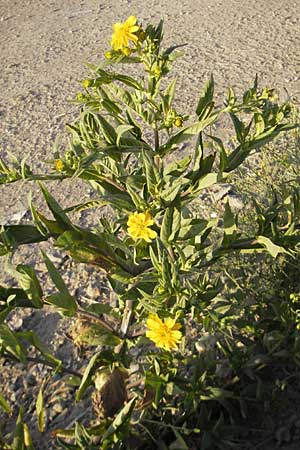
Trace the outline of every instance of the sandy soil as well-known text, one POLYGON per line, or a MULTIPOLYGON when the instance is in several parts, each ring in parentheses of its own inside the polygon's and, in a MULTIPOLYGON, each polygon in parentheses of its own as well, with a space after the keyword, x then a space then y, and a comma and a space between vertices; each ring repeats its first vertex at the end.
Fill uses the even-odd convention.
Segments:
MULTIPOLYGON (((256 0, 184 0, 180 1, 134 0, 81 0, 0 0, 0 39, 1 43, 0 82, 0 156, 5 157, 9 151, 18 157, 28 156, 28 160, 40 171, 45 161, 51 159, 53 145, 58 135, 64 128, 64 123, 72 118, 74 107, 67 102, 80 88, 78 81, 88 73, 82 63, 99 61, 109 45, 112 24, 134 14, 144 23, 165 20, 165 45, 187 43, 184 57, 177 63, 175 71, 178 77, 179 105, 191 110, 205 80, 213 71, 218 92, 223 93, 229 84, 239 91, 250 86, 257 72, 261 85, 276 86, 284 94, 284 87, 289 95, 300 98, 300 0, 267 0, 260 2, 256 0)), ((15 214, 21 210, 26 213, 28 186, 19 185, 3 186, 0 191, 0 224, 19 221, 15 214)), ((33 317, 31 326, 51 341, 56 350, 58 318, 46 312, 33 317)), ((84 196, 89 196, 89 190, 83 191, 80 184, 53 185, 57 198, 64 204, 77 203, 84 196)), ((90 295, 100 295, 96 279, 92 282, 90 273, 75 271, 70 263, 64 272, 76 291, 84 284, 91 289, 90 295)), ((22 251, 18 258, 39 264, 40 258, 36 248, 22 251)), ((18 393, 22 372, 20 368, 13 378, 11 389, 18 393)), ((0 376, 0 385, 9 379, 9 369, 3 367, 0 376)), ((31 186, 38 205, 40 201, 36 186, 31 186)), ((65 423, 63 416, 56 426, 65 423)), ((60 346, 64 346, 64 339, 60 336, 60 346)), ((0 269, 0 281, 4 276, 0 269)), ((33 373, 34 377, 39 378, 39 374, 33 373)))

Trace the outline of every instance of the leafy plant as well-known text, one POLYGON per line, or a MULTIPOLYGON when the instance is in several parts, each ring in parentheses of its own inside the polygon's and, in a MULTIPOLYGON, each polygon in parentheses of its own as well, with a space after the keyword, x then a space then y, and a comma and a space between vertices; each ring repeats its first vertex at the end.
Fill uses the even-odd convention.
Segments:
MULTIPOLYGON (((291 255, 299 246, 299 193, 293 188, 270 206, 257 205, 256 216, 251 216, 251 226, 239 226, 239 218, 227 202, 220 217, 205 216, 198 208, 200 194, 228 180, 246 159, 280 134, 295 128, 289 103, 279 104, 270 88, 259 89, 257 78, 240 100, 229 87, 223 105, 216 104, 214 98, 214 80, 211 76, 198 100, 194 114, 189 115, 174 108, 176 80, 170 80, 168 75, 178 55, 177 46, 162 50, 163 23, 142 27, 132 15, 123 23, 115 23, 111 50, 105 53, 106 60, 97 66, 88 65, 90 76, 82 82, 83 89, 73 101, 79 110, 77 120, 66 125, 71 137, 66 148, 56 148, 50 173, 38 174, 23 161, 0 161, 0 182, 37 181, 52 217, 45 217, 30 200, 32 225, 3 225, 0 236, 0 253, 11 260, 16 249, 23 245, 48 241, 79 262, 103 271, 117 302, 116 307, 109 304, 89 305, 78 301, 71 293, 62 276, 46 253, 42 252, 46 267, 56 291, 51 294, 45 292, 33 267, 25 264, 8 268, 20 287, 0 287, 0 353, 4 359, 25 363, 32 362, 31 349, 40 354, 44 362, 63 374, 68 371, 33 332, 13 331, 5 320, 15 308, 42 308, 46 305, 73 321, 72 338, 91 359, 79 379, 76 402, 91 394, 95 413, 95 424, 78 423, 71 429, 55 431, 60 449, 152 449, 225 448, 234 446, 234 438, 223 431, 228 418, 233 422, 238 415, 247 416, 247 399, 260 398, 253 388, 256 374, 266 362, 265 356, 253 358, 255 339, 262 335, 269 354, 277 350, 267 327, 259 329, 255 324, 255 315, 265 304, 257 305, 254 313, 244 288, 236 289, 231 298, 225 263, 236 254, 263 253, 275 258, 279 255, 291 255), (81 178, 91 186, 96 195, 90 201, 63 208, 46 187, 45 181, 81 178), (72 212, 93 208, 104 211, 96 228, 85 228, 72 221, 72 212), (226 146, 217 135, 215 126, 225 114, 231 119, 234 146, 226 146), (135 63, 144 75, 138 78, 128 75, 131 65, 135 63), (185 141, 191 143, 188 155, 182 155, 182 145, 185 141)), ((44 430, 44 401, 41 387, 36 405, 40 431, 44 430)), ((8 413, 8 407, 4 399, 0 402, 8 413)), ((287 314, 296 314, 292 307, 287 314)))

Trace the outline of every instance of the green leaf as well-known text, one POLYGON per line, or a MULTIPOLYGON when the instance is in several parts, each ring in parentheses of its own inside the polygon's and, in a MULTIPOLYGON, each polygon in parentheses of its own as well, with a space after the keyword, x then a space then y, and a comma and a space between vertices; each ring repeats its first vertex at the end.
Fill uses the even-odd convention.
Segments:
POLYGON ((76 394, 76 399, 77 403, 82 397, 82 396, 90 384, 92 384, 92 377, 94 373, 97 369, 99 360, 101 359, 101 352, 96 352, 90 360, 85 370, 79 387, 76 394))
POLYGON ((171 109, 172 103, 174 98, 176 85, 177 80, 175 79, 171 81, 167 87, 164 94, 167 103, 168 109, 171 109))
POLYGON ((219 173, 214 172, 213 173, 209 173, 205 175, 197 181, 195 190, 198 192, 199 191, 207 188, 219 182, 222 182, 227 175, 226 173, 218 172, 219 173))
POLYGON ((179 432, 179 431, 174 428, 172 428, 172 430, 174 433, 176 437, 176 441, 173 441, 171 445, 169 446, 169 450, 189 450, 190 448, 187 444, 184 439, 179 432))
POLYGON ((71 229, 74 227, 64 211, 54 198, 48 191, 41 183, 39 183, 43 194, 47 204, 57 222, 57 224, 64 230, 71 229))
POLYGON ((136 207, 136 209, 143 209, 147 207, 147 205, 145 201, 131 185, 127 182, 126 183, 126 187, 127 191, 130 196, 132 201, 136 207))
POLYGON ((188 167, 191 161, 191 158, 192 157, 188 156, 183 159, 179 161, 175 161, 168 165, 164 168, 164 176, 170 175, 176 177, 181 176, 185 171, 188 167))
POLYGON ((256 239, 259 244, 262 244, 273 257, 276 258, 279 253, 288 253, 284 248, 275 244, 268 238, 264 236, 257 236, 257 238, 256 239))
POLYGON ((154 267, 157 271, 159 273, 161 272, 161 268, 162 268, 158 258, 155 253, 151 246, 149 248, 149 252, 152 263, 154 267))
POLYGON ((188 180, 183 178, 179 178, 167 184, 164 188, 160 195, 161 201, 162 199, 165 203, 170 204, 176 200, 178 196, 179 198, 179 194, 183 189, 184 180, 188 180))
POLYGON ((204 115, 206 109, 209 104, 213 101, 214 89, 214 81, 212 73, 210 78, 206 83, 204 87, 203 91, 198 103, 196 110, 196 114, 198 115, 199 119, 200 120, 204 115))
POLYGON ((38 335, 31 331, 28 331, 24 332, 18 332, 18 336, 27 340, 33 346, 50 362, 57 366, 58 370, 59 369, 61 365, 61 361, 51 354, 51 353, 47 346, 42 342, 38 336, 38 335))
POLYGON ((208 224, 208 221, 203 219, 186 219, 181 221, 181 226, 179 231, 178 238, 179 239, 183 241, 186 241, 193 238, 198 235, 202 234, 202 233, 206 228, 208 224))
POLYGON ((31 266, 21 264, 16 267, 16 271, 14 272, 19 283, 21 288, 26 292, 28 298, 32 303, 35 308, 43 308, 43 302, 42 298, 43 296, 43 292, 41 286, 34 270, 31 266))
POLYGON ((108 205, 112 205, 118 209, 124 211, 131 212, 134 206, 133 201, 132 203, 130 197, 126 192, 122 195, 115 194, 113 195, 105 195, 97 199, 90 200, 86 202, 76 204, 65 209, 66 212, 77 211, 82 211, 93 208, 106 206, 108 205))
POLYGON ((122 113, 122 109, 113 101, 106 98, 107 99, 103 99, 101 103, 102 107, 104 107, 107 111, 113 115, 117 115, 116 116, 122 113))
POLYGON ((219 116, 221 111, 219 111, 212 114, 205 119, 195 123, 194 124, 184 128, 176 134, 171 137, 166 144, 162 145, 159 149, 159 153, 162 155, 167 154, 171 150, 175 148, 175 146, 187 140, 190 140, 193 136, 198 134, 210 125, 211 125, 216 121, 219 116))
POLYGON ((243 143, 245 140, 245 127, 244 123, 240 121, 238 117, 234 114, 230 112, 229 114, 234 125, 235 130, 237 139, 240 143, 243 143))
POLYGON ((24 444, 25 446, 24 439, 24 433, 22 419, 23 412, 22 408, 20 408, 14 432, 14 434, 12 446, 12 450, 24 450, 24 444))
POLYGON ((24 423, 23 426, 24 438, 24 442, 26 450, 35 450, 33 446, 32 440, 29 429, 26 423, 24 423))
POLYGON ((78 340, 92 346, 100 346, 98 345, 113 347, 117 346, 121 342, 120 338, 116 336, 111 332, 106 329, 97 323, 89 323, 86 327, 81 333, 78 337, 78 340))
POLYGON ((113 126, 102 116, 98 114, 99 115, 94 115, 95 119, 98 123, 101 130, 105 139, 108 143, 112 145, 116 143, 117 137, 116 131, 115 130, 113 126))
POLYGON ((137 399, 137 397, 133 397, 129 402, 125 404, 125 405, 108 428, 102 437, 102 442, 109 438, 112 435, 126 422, 129 421, 137 399))
POLYGON ((172 233, 173 221, 173 217, 174 207, 167 207, 164 213, 160 234, 160 238, 164 245, 167 247, 169 246, 169 237, 170 237, 172 233))
POLYGON ((49 296, 45 299, 45 302, 54 305, 59 313, 60 313, 64 316, 69 317, 73 317, 75 314, 77 309, 77 305, 75 299, 69 294, 60 293, 56 293, 49 296))
POLYGON ((9 312, 16 307, 32 307, 32 303, 27 297, 26 293, 22 289, 16 288, 5 288, 2 286, 0 286, 0 298, 1 302, 0 311, 1 311, 0 316, 0 323, 2 323, 9 312))
POLYGON ((52 262, 43 250, 41 250, 47 269, 52 280, 56 287, 60 292, 65 294, 69 294, 69 292, 65 283, 64 283, 63 279, 58 271, 52 262))
POLYGON ((172 228, 171 233, 169 237, 169 241, 171 241, 176 240, 176 239, 181 227, 181 210, 179 207, 175 206, 173 210, 172 224, 172 228))
POLYGON ((17 338, 16 335, 6 324, 2 323, 0 326, 0 351, 2 347, 3 349, 9 353, 11 353, 14 357, 20 361, 25 364, 27 360, 26 355, 27 357, 27 353, 26 350, 21 344, 17 338))
POLYGON ((224 232, 226 236, 227 235, 232 236, 235 232, 237 229, 236 222, 236 218, 234 214, 232 212, 228 200, 225 205, 225 209, 223 219, 224 232))
POLYGON ((0 406, 6 413, 11 414, 12 410, 11 408, 5 399, 0 392, 0 406))
POLYGON ((47 298, 46 301, 57 306, 60 311, 65 315, 69 316, 73 316, 77 309, 77 305, 75 300, 70 294, 60 274, 46 254, 46 253, 42 251, 45 263, 50 276, 53 282, 59 291, 59 294, 54 294, 47 298))
POLYGON ((119 146, 120 144, 120 139, 122 138, 123 134, 127 133, 135 128, 131 125, 125 124, 123 125, 119 125, 116 129, 117 136, 116 145, 119 146))
POLYGON ((40 218, 37 211, 34 206, 32 202, 32 196, 31 191, 28 198, 28 201, 32 216, 34 223, 38 231, 41 235, 46 237, 48 234, 48 230, 43 223, 40 218))
POLYGON ((145 170, 147 184, 148 190, 152 195, 157 195, 159 191, 159 187, 161 179, 159 172, 155 164, 153 156, 149 151, 142 151, 141 153, 142 155, 143 163, 145 170))
POLYGON ((36 412, 38 420, 38 427, 40 432, 43 433, 45 429, 45 421, 46 415, 44 407, 43 391, 45 383, 46 382, 43 382, 39 390, 36 401, 36 412))
POLYGON ((11 242, 15 246, 26 244, 35 243, 47 240, 47 238, 41 234, 35 226, 31 225, 5 225, 4 230, 0 234, 0 242, 6 243, 6 241, 11 242))

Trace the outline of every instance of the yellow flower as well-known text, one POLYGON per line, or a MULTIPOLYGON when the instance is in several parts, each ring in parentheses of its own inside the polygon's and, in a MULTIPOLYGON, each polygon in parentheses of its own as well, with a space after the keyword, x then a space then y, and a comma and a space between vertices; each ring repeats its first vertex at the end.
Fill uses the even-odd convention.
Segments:
POLYGON ((141 238, 150 243, 152 239, 156 238, 157 233, 149 227, 155 223, 151 216, 149 212, 141 213, 136 212, 129 216, 127 223, 128 227, 128 233, 132 238, 137 239, 141 238))
POLYGON ((131 16, 123 23, 114 23, 113 28, 114 32, 112 36, 111 45, 114 50, 120 50, 124 48, 129 46, 129 41, 131 40, 136 44, 138 41, 138 37, 135 33, 139 30, 139 26, 135 24, 138 22, 135 16, 131 16))
POLYGON ((182 337, 182 333, 178 330, 182 327, 180 323, 176 323, 175 319, 169 318, 164 319, 164 322, 159 318, 157 314, 151 314, 148 318, 146 324, 149 331, 146 331, 146 336, 154 342, 157 347, 162 348, 168 351, 172 349, 176 349, 178 344, 182 337))
POLYGON ((60 159, 56 159, 54 162, 55 169, 59 172, 61 172, 63 170, 64 166, 64 164, 62 160, 60 159))
POLYGON ((86 89, 89 89, 87 88, 91 87, 92 83, 92 80, 86 79, 82 82, 83 87, 86 89))

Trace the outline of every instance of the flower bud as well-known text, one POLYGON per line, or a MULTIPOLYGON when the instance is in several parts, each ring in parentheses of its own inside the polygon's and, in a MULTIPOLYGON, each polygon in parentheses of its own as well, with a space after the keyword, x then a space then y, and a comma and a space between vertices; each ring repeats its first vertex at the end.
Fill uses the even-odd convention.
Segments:
POLYGON ((82 82, 83 87, 86 89, 92 86, 92 80, 86 79, 82 82))
POLYGON ((131 55, 131 49, 129 47, 125 47, 122 49, 122 53, 126 56, 127 56, 127 57, 131 55))
POLYGON ((114 54, 110 51, 106 51, 108 52, 105 52, 105 58, 108 59, 112 59, 113 55, 114 54))
POLYGON ((182 127, 183 125, 183 118, 181 116, 177 116, 173 122, 173 124, 177 127, 182 127))
POLYGON ((77 93, 76 98, 77 101, 84 101, 86 97, 85 96, 82 92, 78 92, 80 93, 77 93))
POLYGON ((60 159, 56 159, 54 162, 54 164, 56 171, 60 172, 63 171, 64 165, 63 161, 60 159))
POLYGON ((138 38, 139 42, 143 42, 146 38, 146 34, 144 30, 141 28, 140 28, 137 34, 138 36, 138 38))

